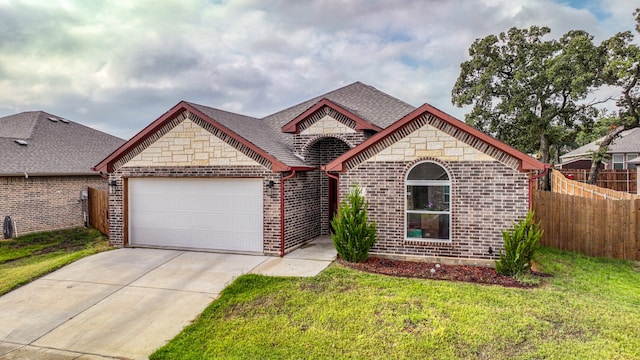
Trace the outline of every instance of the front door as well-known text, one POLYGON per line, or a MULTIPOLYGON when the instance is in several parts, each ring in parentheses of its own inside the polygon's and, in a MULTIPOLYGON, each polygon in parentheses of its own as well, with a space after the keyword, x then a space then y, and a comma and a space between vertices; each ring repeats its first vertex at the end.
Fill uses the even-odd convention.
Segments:
MULTIPOLYGON (((330 225, 337 211, 338 207, 338 181, 330 177, 328 179, 328 220, 330 225)), ((333 231, 331 224, 330 227, 332 233, 333 231)))

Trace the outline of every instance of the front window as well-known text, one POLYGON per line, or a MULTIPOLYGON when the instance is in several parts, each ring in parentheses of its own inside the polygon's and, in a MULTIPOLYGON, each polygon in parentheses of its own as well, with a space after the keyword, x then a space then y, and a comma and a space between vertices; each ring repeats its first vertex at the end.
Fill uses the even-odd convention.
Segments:
POLYGON ((430 162, 423 162, 416 165, 409 171, 406 181, 406 208, 405 212, 406 226, 406 239, 450 240, 450 179, 445 169, 436 163, 430 162))

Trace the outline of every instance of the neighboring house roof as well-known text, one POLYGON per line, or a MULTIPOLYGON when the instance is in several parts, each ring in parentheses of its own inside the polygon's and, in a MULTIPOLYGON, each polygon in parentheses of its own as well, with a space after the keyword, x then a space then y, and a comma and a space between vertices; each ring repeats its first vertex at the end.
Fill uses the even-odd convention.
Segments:
MULTIPOLYGON (((635 128, 622 131, 610 145, 607 153, 640 153, 640 128, 635 128)), ((559 157, 562 159, 572 158, 591 154, 593 152, 598 150, 599 144, 603 141, 605 137, 601 138, 565 154, 559 157)))
POLYGON ((640 156, 635 158, 634 158, 628 161, 627 162, 627 163, 636 164, 640 164, 640 156))
POLYGON ((328 171, 345 171, 345 163, 357 156, 367 149, 379 143, 396 132, 402 129, 408 124, 426 114, 430 114, 442 120, 461 131, 466 133, 479 140, 511 156, 519 161, 519 168, 521 171, 536 170, 543 170, 545 166, 543 163, 528 155, 523 153, 467 124, 451 116, 428 104, 424 104, 403 118, 387 128, 371 137, 363 143, 347 152, 325 166, 324 169, 328 171))
POLYGON ((0 176, 22 176, 26 174, 30 176, 55 175, 97 175, 91 169, 93 165, 125 142, 124 140, 52 114, 41 111, 30 111, 0 118, 0 176), (17 140, 27 145, 19 144, 17 140))

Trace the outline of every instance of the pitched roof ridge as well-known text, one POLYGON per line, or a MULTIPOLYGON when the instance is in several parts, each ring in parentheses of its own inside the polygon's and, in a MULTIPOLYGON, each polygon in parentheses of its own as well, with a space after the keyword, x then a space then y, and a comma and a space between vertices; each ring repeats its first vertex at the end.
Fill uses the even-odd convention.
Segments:
POLYGON ((315 96, 306 100, 304 100, 286 108, 277 111, 273 113, 267 115, 259 119, 263 120, 277 114, 285 112, 301 105, 308 102, 314 101, 310 106, 304 109, 300 114, 312 107, 323 99, 327 98, 331 94, 335 93, 351 86, 358 84, 362 85, 367 86, 367 85, 357 81, 352 83, 330 91, 322 94, 318 96, 315 96))
POLYGON ((387 93, 378 89, 375 87, 371 85, 358 82, 371 90, 375 90, 375 91, 392 100, 400 102, 415 109, 417 108, 417 107, 406 102, 387 93))
POLYGON ((262 120, 262 118, 258 118, 251 116, 234 112, 222 109, 209 106, 192 102, 184 100, 183 101, 183 102, 196 107, 203 107, 217 111, 223 112, 227 114, 238 116, 240 116, 251 119, 258 120, 262 120))

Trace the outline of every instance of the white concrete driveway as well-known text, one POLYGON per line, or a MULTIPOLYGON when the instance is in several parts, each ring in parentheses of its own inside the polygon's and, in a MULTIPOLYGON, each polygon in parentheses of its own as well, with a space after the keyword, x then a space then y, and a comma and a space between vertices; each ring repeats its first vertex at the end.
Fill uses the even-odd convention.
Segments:
MULTIPOLYGON (((209 305, 229 283, 242 274, 251 272, 274 275, 313 276, 326 267, 335 257, 335 249, 319 257, 317 252, 309 255, 305 261, 294 255, 281 259, 272 257, 148 249, 118 249, 85 258, 5 295, 0 298, 0 359, 99 359, 105 357, 144 359, 156 349, 174 337, 209 305)), ((322 249, 324 245, 318 245, 316 249, 322 249)))

